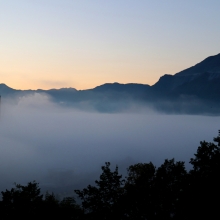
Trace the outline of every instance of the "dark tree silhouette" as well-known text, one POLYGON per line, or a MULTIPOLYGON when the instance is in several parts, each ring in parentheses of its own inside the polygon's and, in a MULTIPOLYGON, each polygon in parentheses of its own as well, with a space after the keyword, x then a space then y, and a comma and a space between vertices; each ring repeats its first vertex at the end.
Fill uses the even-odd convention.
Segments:
POLYGON ((127 178, 123 179, 119 174, 117 165, 114 171, 111 171, 109 162, 107 162, 101 167, 102 173, 99 180, 96 180, 94 186, 90 185, 82 190, 74 190, 82 201, 81 206, 77 205, 73 197, 66 197, 62 201, 58 201, 53 193, 46 193, 44 199, 40 191, 39 185, 35 182, 30 182, 25 186, 15 183, 15 187, 2 193, 2 200, 0 203, 1 219, 5 220, 14 219, 62 219, 66 220, 75 219, 115 219, 128 220, 133 219, 162 220, 220 219, 220 215, 219 211, 220 203, 220 130, 218 136, 214 138, 214 143, 210 143, 205 141, 201 141, 196 153, 190 160, 192 168, 188 173, 185 169, 184 162, 177 162, 173 159, 170 160, 166 159, 162 165, 157 168, 151 163, 140 163, 129 166, 127 178))
POLYGON ((75 220, 79 219, 83 219, 83 212, 79 205, 77 204, 74 198, 75 197, 65 197, 60 203, 60 219, 70 220, 71 219, 75 219, 75 220))
POLYGON ((188 216, 186 216, 186 220, 189 216, 193 219, 197 218, 218 219, 220 218, 219 210, 220 202, 219 200, 220 196, 220 135, 220 130, 218 136, 214 138, 214 142, 217 142, 217 146, 216 144, 204 141, 201 141, 194 158, 191 158, 190 162, 193 166, 193 168, 190 172, 190 176, 188 190, 187 189, 188 195, 188 202, 185 198, 187 204, 189 204, 187 208, 188 212, 188 216))
POLYGON ((41 209, 42 215, 41 219, 56 219, 61 215, 60 211, 59 200, 55 197, 54 193, 50 193, 46 192, 45 197, 43 202, 42 211, 41 209))
POLYGON ((42 204, 43 199, 43 195, 41 195, 40 191, 39 184, 34 181, 29 183, 25 186, 19 184, 15 184, 15 188, 12 188, 9 192, 9 189, 2 193, 2 206, 5 220, 6 219, 11 219, 20 217, 23 219, 36 219, 38 218, 39 210, 42 204))
POLYGON ((146 219, 151 217, 154 216, 154 208, 152 202, 153 193, 152 188, 154 180, 155 174, 156 169, 152 163, 137 163, 139 164, 132 165, 127 169, 128 173, 128 177, 126 179, 125 188, 125 192, 122 204, 124 214, 122 215, 128 219, 146 219))
POLYGON ((101 166, 102 172, 100 176, 100 181, 96 180, 95 182, 96 186, 92 186, 90 185, 86 188, 80 191, 81 190, 75 190, 76 193, 82 201, 82 206, 88 219, 111 219, 118 218, 115 215, 117 209, 118 209, 117 205, 119 200, 123 194, 123 186, 124 180, 122 179, 122 175, 118 175, 118 169, 117 165, 113 173, 110 169, 110 163, 106 161, 105 166, 101 166))
POLYGON ((183 194, 185 190, 187 182, 187 172, 185 168, 184 162, 177 162, 176 163, 174 159, 168 160, 166 159, 165 161, 156 171, 153 190, 154 192, 153 200, 155 205, 155 215, 156 219, 171 219, 177 215, 182 209, 183 205, 181 202, 182 200, 183 194))
POLYGON ((180 207, 179 202, 182 196, 183 190, 185 187, 187 177, 187 173, 185 169, 184 162, 175 162, 173 158, 172 160, 167 160, 157 169, 152 163, 146 164, 141 164, 141 163, 133 165, 128 168, 128 175, 127 180, 125 184, 125 191, 124 208, 127 219, 172 219, 179 211, 178 207, 180 207))
POLYGON ((83 219, 83 213, 79 205, 77 205, 73 197, 66 197, 61 201, 57 200, 54 194, 52 192, 51 194, 47 192, 44 199, 40 192, 39 184, 35 182, 30 182, 25 186, 19 184, 15 184, 15 187, 2 193, 2 201, 0 206, 3 220, 22 219, 26 220, 27 219, 62 219, 66 220, 79 219, 83 219))

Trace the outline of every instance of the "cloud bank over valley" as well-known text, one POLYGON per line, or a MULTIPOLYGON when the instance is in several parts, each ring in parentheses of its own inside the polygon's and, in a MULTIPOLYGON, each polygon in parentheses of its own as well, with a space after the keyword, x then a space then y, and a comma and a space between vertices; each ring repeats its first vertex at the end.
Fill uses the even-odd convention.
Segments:
POLYGON ((43 94, 34 93, 34 95, 30 95, 20 98, 15 102, 4 99, 1 104, 0 135, 1 142, 0 147, 1 152, 0 157, 1 164, 0 171, 1 178, 0 183, 0 190, 10 189, 14 182, 24 184, 35 179, 39 183, 43 190, 48 190, 63 195, 73 193, 74 189, 81 188, 93 183, 101 173, 100 167, 107 161, 112 162, 112 169, 117 164, 121 173, 126 174, 126 169, 129 165, 140 162, 148 162, 152 161, 158 167, 166 158, 186 161, 186 166, 198 147, 201 140, 212 141, 212 138, 216 135, 219 128, 219 117, 209 116, 177 115, 172 115, 160 114, 150 109, 143 108, 139 109, 140 106, 134 105, 131 111, 128 110, 122 113, 101 113, 94 111, 81 111, 72 107, 62 107, 51 101, 49 97, 43 94))

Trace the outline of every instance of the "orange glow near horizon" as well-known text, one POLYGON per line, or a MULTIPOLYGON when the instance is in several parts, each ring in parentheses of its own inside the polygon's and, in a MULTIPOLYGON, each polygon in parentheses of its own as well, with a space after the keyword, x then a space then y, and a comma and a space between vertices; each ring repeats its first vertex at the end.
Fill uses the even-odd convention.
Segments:
POLYGON ((80 77, 80 74, 70 77, 66 80, 62 78, 62 74, 53 76, 52 74, 47 74, 44 78, 43 74, 36 74, 35 75, 33 71, 30 78, 28 74, 21 73, 22 71, 15 74, 9 73, 5 71, 5 74, 0 73, 1 77, 1 82, 14 89, 22 90, 33 89, 31 90, 40 89, 49 89, 56 88, 54 89, 65 88, 70 88, 68 87, 74 88, 78 90, 90 89, 105 83, 113 83, 115 82, 123 84, 130 83, 136 83, 152 85, 160 78, 145 77, 146 79, 138 77, 139 80, 132 76, 128 77, 123 77, 125 76, 119 77, 111 77, 111 75, 106 75, 102 76, 96 72, 96 75, 91 73, 90 74, 82 73, 83 77, 80 77))
POLYGON ((186 66, 175 63, 172 66, 172 61, 162 60, 146 63, 137 64, 136 62, 124 63, 109 63, 99 64, 99 62, 87 62, 87 66, 80 63, 77 65, 73 65, 70 63, 64 63, 58 62, 53 63, 31 62, 26 64, 15 60, 10 62, 6 62, 1 65, 0 76, 1 82, 14 89, 25 90, 30 89, 34 90, 39 89, 51 89, 68 88, 70 87, 79 90, 90 89, 103 84, 116 82, 124 84, 129 83, 136 83, 152 85, 156 83, 163 74, 173 74, 188 67, 186 66), (15 65, 10 65, 11 62, 15 65))
POLYGON ((63 1, 24 1, 8 0, 2 2, 0 9, 1 29, 0 40, 1 44, 0 57, 0 83, 4 83, 13 89, 45 89, 71 87, 79 90, 90 89, 105 83, 137 83, 153 85, 165 74, 174 74, 195 64, 212 55, 218 54, 220 50, 219 43, 220 31, 216 26, 220 16, 219 10, 220 2, 211 3, 201 3, 197 0, 192 2, 181 2, 177 1, 172 3, 152 1, 106 1, 101 2, 96 0, 83 2, 67 0, 63 1), (200 4, 201 8, 196 6, 200 4))
MULTIPOLYGON (((17 56, 10 56, 10 54, 4 57, 4 61, 1 66, 0 73, 0 82, 5 84, 12 88, 24 90, 29 89, 44 89, 73 87, 78 90, 90 89, 105 83, 111 83, 116 82, 125 84, 126 83, 137 83, 153 85, 163 73, 157 62, 147 62, 140 60, 122 59, 121 62, 114 60, 110 61, 100 58, 95 60, 92 56, 76 58, 72 60, 65 59, 61 56, 57 56, 47 57, 43 60, 34 54, 30 57, 26 56, 21 57, 18 52, 17 56)), ((166 70, 165 65, 164 68, 166 70)))

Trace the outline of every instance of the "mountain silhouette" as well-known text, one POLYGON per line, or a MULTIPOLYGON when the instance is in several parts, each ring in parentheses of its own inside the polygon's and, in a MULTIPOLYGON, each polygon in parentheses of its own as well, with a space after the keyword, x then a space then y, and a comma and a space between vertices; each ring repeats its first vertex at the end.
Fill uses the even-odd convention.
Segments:
POLYGON ((44 90, 40 89, 36 90, 15 90, 4 84, 0 84, 0 94, 2 98, 17 97, 38 93, 48 94, 54 102, 64 105, 77 107, 86 109, 89 106, 96 110, 103 112, 109 112, 120 111, 127 108, 132 104, 141 104, 145 106, 153 106, 154 109, 168 113, 204 114, 220 114, 220 54, 208 57, 196 65, 181 71, 173 75, 166 74, 159 79, 155 84, 151 86, 142 84, 132 83, 125 84, 115 83, 107 83, 91 89, 83 90, 77 90, 73 88, 67 88, 44 90))
POLYGON ((5 96, 7 96, 15 94, 17 91, 17 90, 11 88, 6 85, 7 84, 1 83, 0 86, 0 95, 4 97, 5 96))
POLYGON ((167 97, 178 97, 182 95, 189 95, 204 99, 214 100, 215 101, 219 101, 220 89, 220 54, 209 57, 194 66, 177 73, 174 75, 166 75, 162 76, 157 83, 152 86, 155 90, 160 92, 164 94, 165 93, 167 97))

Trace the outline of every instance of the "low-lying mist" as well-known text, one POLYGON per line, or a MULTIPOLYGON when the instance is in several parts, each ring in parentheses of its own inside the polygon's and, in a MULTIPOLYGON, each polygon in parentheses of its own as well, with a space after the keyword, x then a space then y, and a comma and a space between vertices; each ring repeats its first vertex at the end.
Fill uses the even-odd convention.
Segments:
POLYGON ((93 183, 98 178, 101 173, 100 167, 107 161, 111 162, 113 170, 116 164, 119 166, 119 172, 126 174, 126 169, 129 165, 140 162, 152 162, 158 167, 166 158, 186 161, 186 168, 190 167, 188 163, 190 159, 196 151, 201 140, 212 141, 213 137, 217 135, 218 129, 220 129, 219 122, 220 117, 201 116, 189 115, 172 115, 160 114, 149 109, 143 108, 139 106, 133 106, 131 110, 127 109, 125 113, 100 113, 93 111, 82 111, 72 108, 67 108, 61 107, 51 101, 47 95, 41 95, 37 94, 21 98, 15 103, 4 99, 1 104, 0 133, 0 159, 1 163, 0 170, 0 190, 10 189, 14 182, 24 184, 30 181, 35 180, 40 183, 40 187, 44 190, 52 191, 63 196, 73 194, 73 190, 81 188, 93 183))

